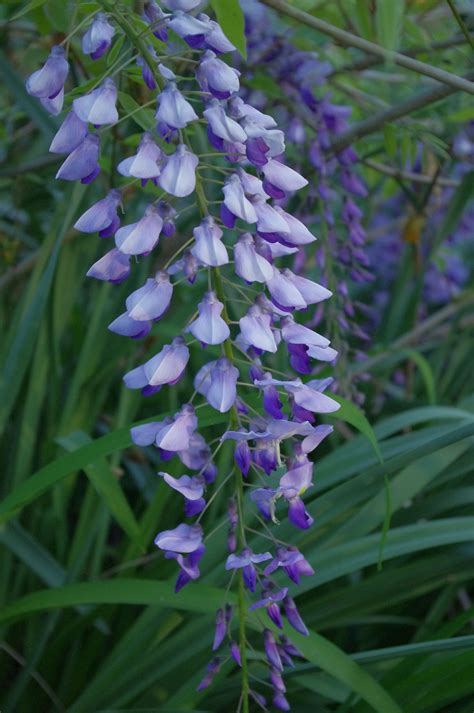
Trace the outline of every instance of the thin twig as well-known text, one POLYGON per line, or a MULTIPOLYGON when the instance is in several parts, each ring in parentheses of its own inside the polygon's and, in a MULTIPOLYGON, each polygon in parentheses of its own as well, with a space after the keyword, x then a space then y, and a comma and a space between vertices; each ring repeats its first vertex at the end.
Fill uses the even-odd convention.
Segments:
POLYGON ((460 90, 474 95, 474 82, 407 56, 393 51, 389 51, 377 44, 361 38, 288 4, 283 0, 263 0, 264 4, 302 23, 331 37, 342 45, 355 47, 367 53, 377 55, 404 68, 429 77, 456 90, 460 90))

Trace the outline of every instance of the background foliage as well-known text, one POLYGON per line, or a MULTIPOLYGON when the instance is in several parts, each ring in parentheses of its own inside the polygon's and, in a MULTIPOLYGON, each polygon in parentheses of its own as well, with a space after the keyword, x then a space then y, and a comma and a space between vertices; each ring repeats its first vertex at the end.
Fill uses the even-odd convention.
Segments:
MULTIPOLYGON (((453 140, 474 118, 472 96, 460 90, 395 117, 390 111, 433 89, 434 81, 396 65, 389 52, 397 50, 460 77, 472 69, 472 48, 462 30, 472 31, 474 16, 468 2, 457 1, 458 19, 445 1, 293 0, 289 5, 387 49, 387 60, 371 66, 369 56, 281 13, 279 19, 297 47, 317 52, 334 67, 319 92, 331 91, 332 101, 352 105, 353 141, 361 158, 360 171, 369 189, 363 204, 370 250, 389 236, 399 247, 393 279, 374 269, 377 279, 354 296, 378 310, 364 362, 343 362, 351 381, 362 371, 368 376, 357 387, 364 397, 364 407, 345 401, 335 434, 317 455, 316 486, 308 503, 316 525, 292 538, 317 571, 299 590, 298 605, 312 633, 308 639, 291 634, 307 658, 288 677, 290 699, 295 711, 409 713, 471 713, 474 690, 473 580, 474 488, 471 475, 474 450, 473 293, 471 276, 442 304, 430 302, 421 286, 433 264, 442 270, 446 240, 472 208, 473 173, 453 155, 453 140), (450 181, 447 201, 431 202, 443 187, 440 177, 450 181), (415 181, 410 173, 417 157, 427 182, 415 181), (380 222, 380 215, 396 200, 393 222, 380 222), (418 259, 425 240, 431 240, 427 259, 418 259), (383 287, 384 307, 376 300, 383 287)), ((76 217, 108 187, 111 169, 105 158, 100 186, 62 186, 53 180, 57 162, 46 150, 58 124, 24 91, 23 80, 44 58, 51 42, 60 40, 98 7, 94 2, 35 0, 28 3, 4 2, 0 10, 2 91, 0 137, 0 311, 2 323, 0 401, 2 488, 0 545, 2 711, 221 711, 233 709, 239 694, 239 674, 225 665, 211 690, 194 693, 209 655, 213 614, 222 601, 224 536, 212 537, 202 579, 175 597, 171 580, 173 568, 150 547, 157 528, 176 525, 177 516, 157 482, 154 455, 130 447, 129 424, 176 409, 180 389, 157 395, 145 404, 122 386, 121 375, 154 347, 152 338, 144 346, 117 340, 105 327, 122 310, 124 288, 86 283, 84 273, 98 255, 98 242, 71 229, 76 217)), ((146 109, 136 113, 137 71, 130 65, 120 97, 124 113, 136 112, 126 122, 130 145, 149 117, 146 109)), ((212 5, 244 54, 241 20, 233 22, 238 3, 213 0, 212 5)), ((278 103, 279 88, 263 65, 253 76, 254 86, 278 103)), ((125 50, 118 43, 96 72, 106 73, 125 50)), ((472 220, 462 252, 463 263, 472 271, 472 220)), ((210 409, 201 411, 209 433, 221 417, 210 409)), ((172 315, 181 322, 191 307, 184 302, 172 315)), ((216 528, 223 519, 223 507, 213 509, 216 528)), ((137 269, 132 287, 139 287, 146 275, 137 269)), ((160 324, 160 338, 172 333, 172 325, 160 324)))

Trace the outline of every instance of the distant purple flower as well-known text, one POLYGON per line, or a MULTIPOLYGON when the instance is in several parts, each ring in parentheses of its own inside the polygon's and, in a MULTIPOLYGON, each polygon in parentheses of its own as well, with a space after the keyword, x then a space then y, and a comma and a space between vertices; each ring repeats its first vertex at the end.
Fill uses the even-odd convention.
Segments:
POLYGON ((224 610, 221 608, 217 610, 216 617, 216 625, 214 639, 212 649, 213 651, 217 650, 220 646, 226 635, 227 631, 227 623, 226 623, 224 610))
POLYGON ((107 51, 111 44, 112 38, 115 32, 114 26, 109 23, 105 14, 98 12, 82 39, 82 49, 85 54, 89 54, 94 61, 101 58, 107 51))
POLYGON ((282 671, 283 667, 276 642, 272 632, 266 628, 263 633, 264 641, 264 645, 267 658, 270 664, 278 670, 282 671))
POLYGON ((301 634, 306 636, 309 634, 308 630, 301 617, 294 601, 290 596, 286 596, 283 602, 285 614, 291 626, 301 634))
POLYGON ((205 676, 199 684, 196 690, 199 691, 206 689, 210 686, 216 674, 219 672, 220 668, 221 661, 219 657, 214 657, 208 665, 207 672, 205 676))
POLYGON ((65 57, 65 51, 63 47, 57 46, 53 46, 46 62, 42 68, 34 72, 26 81, 26 89, 29 95, 42 99, 53 99, 60 93, 64 86, 69 70, 69 65, 65 57))

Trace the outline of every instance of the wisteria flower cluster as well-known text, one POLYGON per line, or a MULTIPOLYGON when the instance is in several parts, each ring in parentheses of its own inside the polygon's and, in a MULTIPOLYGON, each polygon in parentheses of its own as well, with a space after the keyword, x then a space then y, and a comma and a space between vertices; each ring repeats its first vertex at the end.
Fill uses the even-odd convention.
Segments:
MULTIPOLYGON (((251 615, 261 630, 275 707, 288 710, 282 671, 300 653, 282 631, 282 614, 301 635, 308 632, 287 586, 279 585, 274 573, 282 572, 294 585, 314 571, 298 548, 272 538, 268 551, 253 551, 247 541, 246 510, 251 510, 266 532, 286 512, 291 525, 304 531, 314 522, 304 503, 304 493, 312 486, 313 470, 312 453, 333 428, 318 421, 318 414, 334 413, 340 406, 327 392, 331 378, 312 378, 319 363, 333 362, 337 356, 328 339, 302 323, 308 309, 331 297, 331 291, 289 268, 287 259, 317 239, 289 209, 288 198, 308 185, 307 180, 285 162, 285 136, 274 119, 239 96, 240 72, 220 56, 235 49, 217 22, 199 10, 200 0, 163 0, 162 6, 147 1, 139 29, 110 2, 101 3, 105 12, 97 14, 83 37, 82 48, 95 61, 107 52, 115 35, 124 33, 139 55, 137 59, 145 84, 156 99, 155 130, 144 133, 134 154, 121 159, 116 168, 128 187, 148 184, 155 196, 136 222, 121 223, 122 190, 115 188, 78 218, 76 229, 109 239, 114 245, 89 269, 88 276, 117 284, 127 279, 137 259, 152 258, 162 239, 177 241, 173 258, 126 299, 123 312, 108 327, 114 334, 136 339, 144 338, 173 307, 179 289, 193 289, 195 309, 184 327, 152 357, 124 375, 125 385, 149 397, 165 387, 171 388, 186 375, 192 376, 194 391, 174 415, 132 428, 132 439, 137 446, 154 446, 164 465, 158 477, 183 500, 183 521, 173 529, 158 532, 154 544, 180 567, 175 592, 200 576, 200 565, 205 553, 205 516, 213 500, 212 491, 233 476, 233 493, 228 504, 228 556, 224 567, 238 582, 239 621, 251 615), (216 449, 232 444, 235 465, 231 474, 218 472, 213 452, 199 429, 198 410, 203 403, 230 417, 216 449), (181 212, 197 208, 200 214, 186 243, 178 239, 181 212), (193 374, 189 374, 190 349, 218 351, 193 374), (288 370, 283 374, 272 369, 272 354, 287 352, 288 370), (177 478, 166 472, 166 463, 177 458, 184 472, 177 478), (208 200, 208 186, 220 185, 218 206, 208 200), (202 126, 206 130, 210 151, 202 152, 202 126), (193 68, 184 75, 176 72, 176 65, 193 68), (306 378, 292 375, 291 368, 306 378)), ((90 184, 100 173, 100 133, 118 122, 116 81, 110 76, 83 96, 75 97, 49 150, 65 157, 56 178, 90 184)), ((266 704, 261 693, 248 689, 246 628, 239 626, 239 641, 234 640, 234 609, 224 602, 217 613, 213 650, 215 654, 198 689, 207 688, 224 660, 232 657, 243 672, 242 708, 247 711, 249 694, 262 707, 266 704)), ((56 112, 61 109, 69 66, 63 48, 54 47, 44 67, 27 79, 27 90, 56 112)), ((348 220, 357 221, 357 211, 348 205, 348 220)))

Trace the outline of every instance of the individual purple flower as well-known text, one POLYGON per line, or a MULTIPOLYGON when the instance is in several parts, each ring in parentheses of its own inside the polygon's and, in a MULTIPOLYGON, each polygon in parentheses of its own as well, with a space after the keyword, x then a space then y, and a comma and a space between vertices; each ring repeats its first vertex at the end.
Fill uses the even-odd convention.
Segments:
POLYGON ((40 99, 53 99, 60 94, 63 89, 69 70, 69 65, 65 57, 65 51, 63 47, 57 46, 53 46, 49 56, 43 67, 30 75, 26 82, 26 89, 29 94, 40 99))
POLYGON ((162 0, 163 5, 167 8, 172 11, 180 10, 186 12, 188 12, 196 8, 201 4, 202 0, 162 0))
POLYGON ((91 123, 95 126, 110 125, 115 124, 118 120, 118 113, 116 108, 117 94, 117 88, 114 81, 107 77, 101 85, 84 96, 78 98, 73 101, 73 109, 76 114, 82 121, 91 123))
POLYGON ((205 545, 200 545, 197 549, 185 556, 184 555, 169 551, 165 552, 165 557, 168 559, 175 559, 180 567, 180 571, 175 586, 175 593, 177 593, 187 584, 191 581, 198 579, 200 575, 199 563, 205 551, 205 545))
POLYGON ((194 191, 196 183, 195 171, 199 161, 197 157, 184 145, 180 143, 172 155, 167 157, 163 168, 159 177, 159 184, 161 188, 171 195, 178 197, 184 197, 189 195, 194 191))
POLYGON ((163 42, 167 41, 168 37, 167 26, 164 20, 170 16, 165 15, 157 3, 153 0, 147 0, 144 5, 144 12, 143 19, 151 25, 152 25, 152 30, 154 35, 163 42))
POLYGON ((274 706, 280 710, 284 711, 288 711, 291 709, 288 701, 281 690, 275 690, 272 701, 274 706))
POLYGON ((259 234, 266 239, 272 241, 279 240, 281 235, 290 235, 290 230, 288 224, 281 215, 277 212, 273 206, 269 205, 260 194, 251 199, 257 215, 257 229, 259 234))
POLYGON ((157 433, 155 441, 155 445, 165 451, 178 452, 189 448, 191 438, 197 427, 197 420, 194 409, 191 404, 185 404, 182 408, 175 416, 170 423, 163 423, 157 433))
POLYGON ((125 312, 108 325, 109 330, 119 335, 129 337, 135 339, 139 339, 148 335, 151 330, 152 323, 148 321, 137 321, 133 319, 125 312))
POLYGON ((293 169, 276 160, 271 160, 262 166, 262 171, 265 177, 263 183, 264 188, 269 195, 278 198, 283 197, 286 192, 291 192, 299 190, 309 184, 308 181, 293 169))
POLYGON ((278 648, 273 633, 269 629, 265 629, 263 633, 264 642, 264 646, 267 659, 272 667, 273 665, 277 670, 282 671, 283 667, 278 648))
POLYGON ((273 269, 271 263, 261 255, 257 251, 253 237, 250 233, 244 233, 239 238, 234 248, 234 252, 235 270, 236 274, 249 283, 256 281, 262 283, 270 280, 273 274, 273 269))
POLYGON ((170 304, 173 292, 173 287, 167 273, 163 271, 158 271, 154 278, 149 278, 142 287, 132 293, 126 300, 126 305, 129 317, 138 321, 158 320, 164 315, 170 304))
MULTIPOLYGON (((156 89, 157 85, 154 73, 151 68, 147 60, 142 57, 137 57, 137 65, 141 68, 142 76, 144 82, 147 87, 152 91, 156 89)), ((157 60, 158 58, 154 49, 149 46, 148 51, 152 58, 157 60)))
POLYGON ((272 558, 269 552, 259 554, 255 554, 248 548, 242 550, 241 555, 231 554, 229 555, 226 562, 226 570, 237 569, 242 569, 244 581, 249 591, 254 592, 256 585, 256 570, 254 566, 272 558))
POLYGON ((206 216, 199 226, 193 229, 193 233, 196 241, 192 251, 193 255, 203 264, 210 267, 215 267, 227 264, 229 260, 226 248, 222 241, 223 232, 215 223, 211 216, 206 216))
POLYGON ((190 46, 195 49, 203 48, 205 43, 205 39, 210 30, 208 23, 193 16, 187 14, 178 8, 174 11, 172 19, 168 23, 169 27, 190 46))
POLYGON ((145 383, 143 384, 139 372, 132 378, 130 371, 125 378, 126 385, 130 388, 142 388, 147 384, 151 386, 161 386, 165 384, 174 384, 180 379, 183 373, 189 359, 189 350, 182 337, 179 336, 174 338, 171 344, 165 345, 162 350, 143 365, 142 370, 145 383))
POLYGON ((87 277, 93 277, 96 279, 113 283, 118 284, 125 280, 130 273, 130 256, 122 254, 118 249, 114 248, 93 264, 87 273, 87 277))
POLYGON ((237 539, 236 534, 238 522, 238 513, 237 504, 235 499, 231 498, 228 503, 227 515, 229 524, 227 539, 227 548, 229 552, 235 552, 237 545, 237 539))
POLYGON ((250 612, 260 608, 265 608, 269 617, 278 628, 282 629, 283 627, 281 616, 279 603, 286 597, 288 591, 287 587, 282 589, 274 592, 275 591, 268 590, 264 591, 262 599, 255 602, 250 606, 250 612))
POLYGON ((303 223, 293 216, 285 211, 279 206, 275 206, 275 210, 279 213, 286 223, 289 229, 289 234, 285 233, 280 239, 287 245, 300 247, 311 243, 316 240, 315 236, 309 231, 303 223))
POLYGON ((167 132, 177 129, 184 129, 189 123, 198 119, 198 117, 192 106, 184 97, 178 89, 174 82, 169 82, 165 88, 158 96, 158 108, 155 117, 158 121, 159 132, 163 135, 167 135, 167 132))
POLYGON ((276 552, 276 556, 270 564, 264 569, 264 575, 269 576, 281 566, 290 579, 297 584, 299 584, 301 576, 310 576, 314 574, 314 570, 304 557, 302 553, 295 547, 279 547, 276 552))
POLYGON ((241 97, 234 95, 228 100, 228 107, 232 117, 238 120, 244 119, 246 117, 253 119, 255 123, 266 129, 276 128, 277 123, 273 117, 262 112, 249 104, 245 103, 241 97))
POLYGON ((230 652, 232 657, 237 664, 241 667, 241 658, 240 649, 238 643, 234 641, 231 641, 230 646, 230 652))
MULTIPOLYGON (((278 129, 266 129, 256 118, 247 115, 242 122, 243 127, 247 136, 246 149, 246 155, 249 161, 257 167, 261 168, 267 164, 272 157, 279 156, 284 153, 285 149, 284 133, 278 129)), ((268 190, 264 186, 265 190, 271 195, 268 190)))
POLYGON ((239 320, 239 323, 243 340, 248 344, 260 350, 275 353, 278 349, 274 334, 271 328, 271 319, 270 315, 262 311, 260 307, 252 305, 246 315, 239 320))
POLYGON ((159 201, 157 206, 160 214, 163 219, 163 223, 162 232, 165 237, 169 237, 173 236, 176 231, 176 227, 174 219, 176 215, 176 210, 167 202, 162 200, 159 201))
POLYGON ((205 46, 209 49, 219 54, 230 52, 236 49, 226 36, 217 22, 209 18, 209 16, 204 13, 198 13, 197 18, 207 24, 209 29, 205 36, 205 46))
POLYGON ((288 344, 303 344, 307 346, 312 346, 325 348, 330 344, 329 340, 325 337, 306 327, 295 322, 294 318, 289 315, 281 320, 281 332, 283 340, 288 344))
POLYGON ((121 193, 117 190, 113 189, 108 193, 106 197, 100 200, 89 208, 76 222, 73 226, 78 230, 85 233, 91 233, 98 232, 101 237, 107 237, 111 235, 118 229, 120 222, 117 212, 118 207, 121 203, 121 193))
POLYGON ((166 473, 162 472, 158 474, 161 475, 168 486, 180 493, 186 500, 195 501, 201 499, 204 491, 205 482, 203 476, 192 476, 184 475, 176 478, 166 473))
POLYGON ((105 14, 99 12, 94 18, 93 22, 87 30, 82 39, 82 50, 85 54, 89 54, 92 59, 96 60, 102 57, 110 47, 115 30, 113 26, 109 23, 105 14))
POLYGON ((223 189, 224 197, 224 201, 221 208, 221 217, 225 225, 230 228, 233 228, 237 217, 248 223, 256 223, 258 219, 254 206, 246 196, 241 180, 237 174, 233 174, 227 179, 223 189))
POLYGON ((197 687, 197 691, 203 690, 207 688, 211 685, 214 678, 219 671, 220 667, 221 661, 219 657, 214 657, 208 665, 206 674, 202 680, 197 687))
POLYGON ((155 142, 150 134, 146 131, 143 135, 135 155, 125 159, 120 162, 117 167, 118 171, 122 176, 140 178, 144 182, 155 179, 155 184, 161 170, 161 163, 163 159, 163 154, 161 150, 155 142))
POLYGON ((221 608, 217 610, 216 617, 215 632, 212 650, 215 651, 219 648, 223 641, 226 635, 227 631, 227 624, 224 609, 221 608))
POLYGON ((94 180, 100 172, 100 168, 98 163, 100 146, 99 136, 92 134, 88 134, 81 143, 71 152, 59 169, 56 175, 56 179, 71 180, 69 181, 79 180, 84 184, 88 184, 94 180))
POLYGON ((78 118, 74 111, 70 111, 66 116, 61 126, 55 135, 49 149, 50 153, 65 154, 69 154, 82 143, 87 134, 87 123, 78 118))
POLYGON ((227 412, 233 405, 236 399, 236 384, 239 374, 238 370, 228 359, 223 357, 216 361, 210 362, 200 369, 197 373, 194 380, 194 386, 197 392, 205 396, 210 405, 221 413, 227 412))
POLYGON ((239 80, 240 72, 228 65, 217 57, 211 50, 207 50, 203 55, 196 73, 196 77, 202 89, 209 92, 218 99, 226 99, 239 90, 240 85, 239 80))
POLYGON ((130 255, 146 255, 151 252, 158 242, 163 223, 163 221, 157 208, 153 204, 146 209, 143 217, 136 223, 124 226, 118 230, 115 236, 115 242, 118 249, 125 254, 130 255))
POLYGON ((183 523, 173 529, 160 532, 155 539, 155 545, 161 550, 178 553, 187 554, 196 551, 202 544, 202 528, 198 525, 188 525, 183 523))
POLYGON ((234 450, 234 459, 242 474, 242 475, 246 477, 249 471, 251 463, 251 452, 249 446, 247 442, 243 440, 237 443, 234 450))
POLYGON ((227 324, 221 316, 224 307, 223 303, 218 300, 214 292, 208 292, 198 306, 199 315, 187 328, 193 335, 197 339, 203 344, 208 345, 215 345, 220 344, 226 340, 230 335, 230 331, 227 324))
POLYGON ((220 150, 225 146, 220 142, 241 143, 246 141, 246 134, 243 128, 234 120, 227 115, 224 108, 218 100, 214 98, 212 98, 203 113, 208 122, 211 133, 209 137, 211 142, 220 150), (215 141, 216 137, 219 140, 216 145, 215 141))
POLYGON ((305 636, 309 635, 308 630, 301 617, 294 601, 290 596, 286 596, 283 602, 286 618, 287 616, 288 621, 293 628, 300 633, 305 636))

